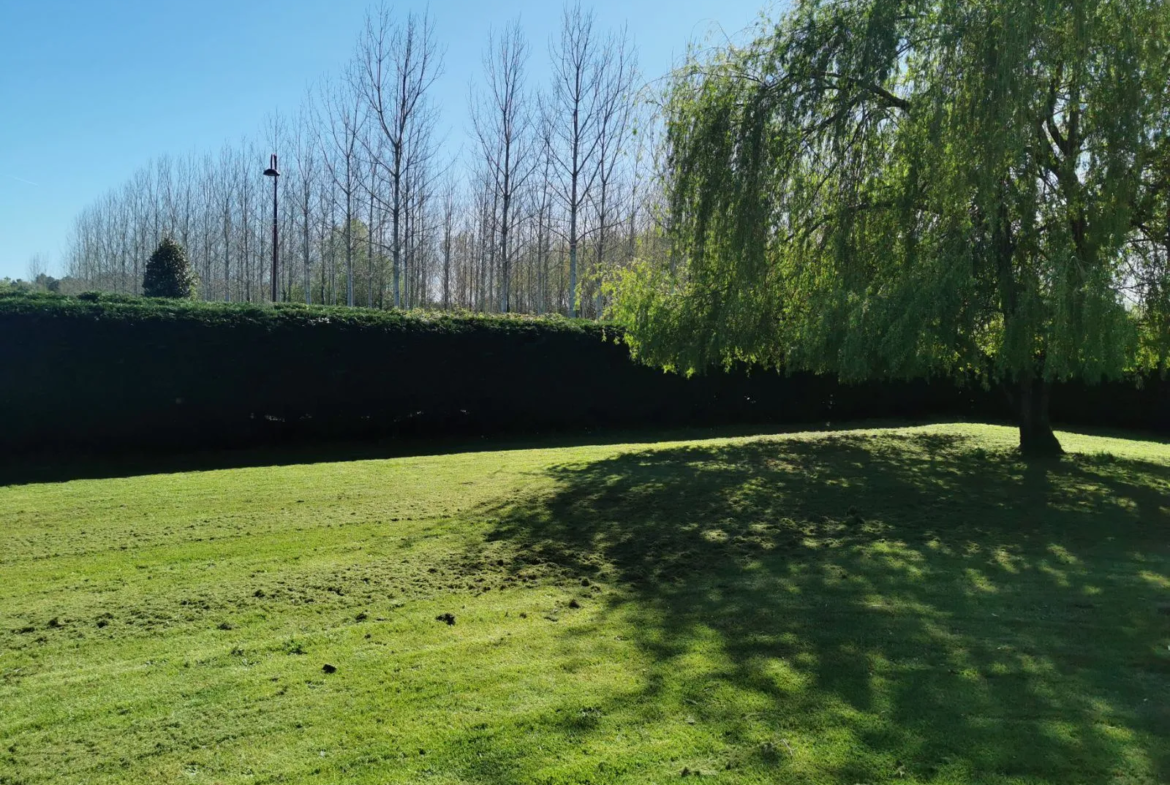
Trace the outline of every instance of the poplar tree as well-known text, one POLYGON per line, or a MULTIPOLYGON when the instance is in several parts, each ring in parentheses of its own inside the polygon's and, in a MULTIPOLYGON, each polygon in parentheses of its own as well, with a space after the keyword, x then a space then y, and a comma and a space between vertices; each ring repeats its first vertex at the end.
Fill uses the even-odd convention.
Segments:
POLYGON ((1022 454, 1053 455, 1061 450, 1048 422, 1049 384, 1074 377, 1093 382, 1143 366, 1167 366, 1170 222, 1170 4, 1161 0, 837 0, 801 3, 749 45, 724 49, 676 72, 667 96, 670 262, 641 266, 622 279, 617 307, 635 353, 650 362, 687 371, 736 360, 834 374, 846 381, 948 375, 1002 385, 1018 414, 1022 454))

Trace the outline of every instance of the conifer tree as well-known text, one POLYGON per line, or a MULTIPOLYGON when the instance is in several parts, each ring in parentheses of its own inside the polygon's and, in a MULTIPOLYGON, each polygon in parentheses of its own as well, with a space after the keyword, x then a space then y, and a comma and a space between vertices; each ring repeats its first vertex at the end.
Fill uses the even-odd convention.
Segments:
POLYGON ((147 262, 143 283, 143 292, 148 297, 187 299, 193 297, 196 287, 195 277, 190 269, 187 258, 182 246, 167 236, 162 241, 147 262))

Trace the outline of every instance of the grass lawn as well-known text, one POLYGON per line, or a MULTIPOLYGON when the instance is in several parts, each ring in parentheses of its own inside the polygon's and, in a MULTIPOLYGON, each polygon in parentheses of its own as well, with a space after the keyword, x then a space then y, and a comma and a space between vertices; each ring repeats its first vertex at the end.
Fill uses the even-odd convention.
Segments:
POLYGON ((1170 444, 1061 434, 1070 456, 1058 463, 1025 466, 1014 458, 1015 431, 991 426, 941 425, 684 442, 523 450, 192 472, 0 486, 0 783, 657 783, 694 775, 730 783, 1170 783, 1170 444))

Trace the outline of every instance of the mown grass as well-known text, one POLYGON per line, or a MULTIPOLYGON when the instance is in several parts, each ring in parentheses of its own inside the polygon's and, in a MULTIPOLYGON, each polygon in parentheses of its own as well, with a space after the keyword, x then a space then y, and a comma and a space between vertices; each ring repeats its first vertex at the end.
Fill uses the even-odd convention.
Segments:
POLYGON ((1170 445, 1062 434, 1071 455, 1058 463, 1025 465, 1013 456, 1014 431, 986 426, 954 425, 670 443, 491 452, 13 485, 0 490, 0 783, 86 782, 609 783, 671 782, 695 774, 720 782, 863 783, 1170 783, 1170 445))

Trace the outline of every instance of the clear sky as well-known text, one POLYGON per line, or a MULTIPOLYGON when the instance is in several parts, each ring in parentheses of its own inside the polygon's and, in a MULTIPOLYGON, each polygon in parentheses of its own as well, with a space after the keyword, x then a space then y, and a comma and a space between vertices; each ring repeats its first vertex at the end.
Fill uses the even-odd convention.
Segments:
MULTIPOLYGON (((0 277, 26 277, 32 254, 48 254, 51 271, 58 274, 73 216, 154 156, 216 150, 225 142, 260 132, 264 117, 274 110, 294 116, 309 85, 336 69, 352 54, 370 0, 0 0, 0 277)), ((530 84, 546 81, 547 44, 560 19, 561 3, 547 0, 431 0, 439 41, 446 46, 445 73, 435 88, 448 138, 457 145, 466 132, 468 84, 478 76, 488 30, 519 15, 531 45, 530 84)), ((692 40, 714 42, 752 26, 770 0, 598 0, 592 4, 603 28, 627 23, 638 46, 642 68, 648 76, 664 74, 692 40)), ((390 6, 401 11, 424 8, 426 3, 404 0, 390 6)))

